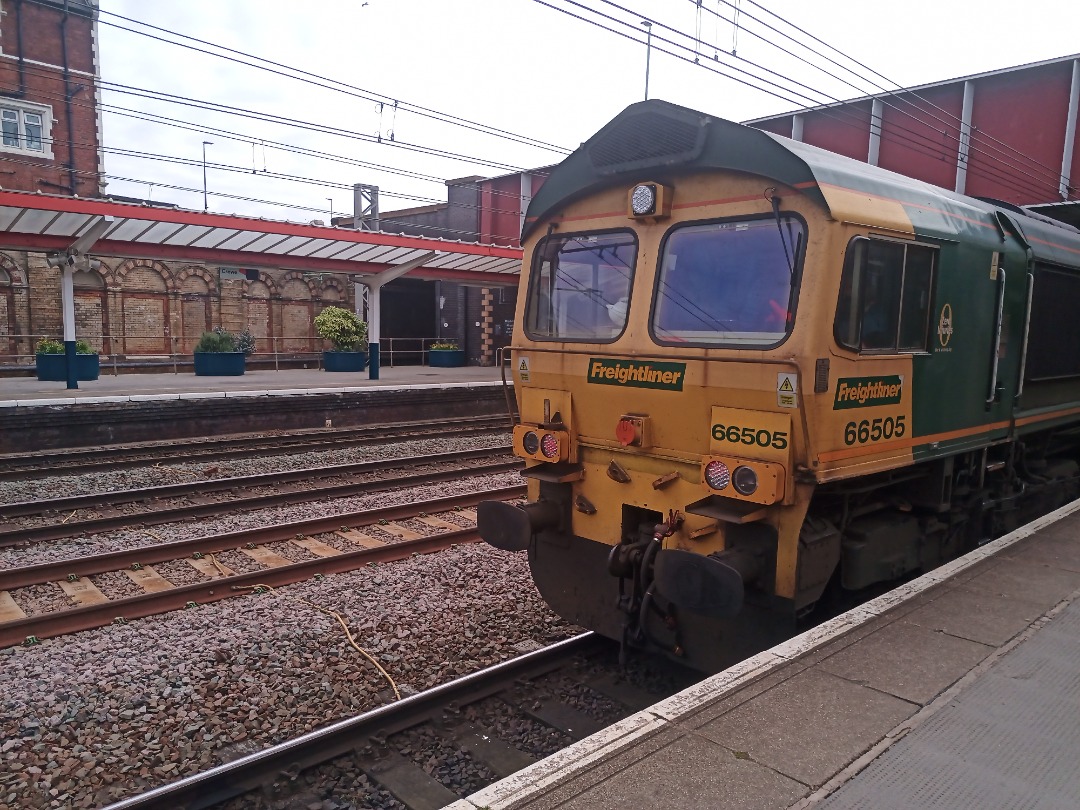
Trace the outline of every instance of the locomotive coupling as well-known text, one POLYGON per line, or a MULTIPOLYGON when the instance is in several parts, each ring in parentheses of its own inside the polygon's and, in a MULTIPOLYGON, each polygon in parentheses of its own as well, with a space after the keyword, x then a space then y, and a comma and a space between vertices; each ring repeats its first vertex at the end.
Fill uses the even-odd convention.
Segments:
POLYGON ((482 539, 493 547, 509 551, 522 551, 527 550, 534 534, 544 529, 560 525, 561 508, 558 504, 548 501, 539 501, 521 506, 517 506, 500 501, 484 501, 477 506, 477 526, 482 539))

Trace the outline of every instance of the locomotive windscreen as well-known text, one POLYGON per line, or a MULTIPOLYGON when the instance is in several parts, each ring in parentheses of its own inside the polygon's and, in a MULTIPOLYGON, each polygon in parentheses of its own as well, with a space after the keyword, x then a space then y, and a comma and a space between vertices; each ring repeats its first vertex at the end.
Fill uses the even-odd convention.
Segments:
POLYGON ((536 251, 530 281, 525 323, 526 332, 535 339, 546 339, 609 342, 620 335, 625 326, 637 244, 632 231, 550 236, 541 241, 536 251))
POLYGON ((659 341, 711 344, 768 345, 782 340, 791 326, 794 283, 794 266, 804 234, 802 222, 785 216, 779 230, 775 219, 742 220, 686 226, 675 229, 666 240, 662 257, 652 324, 654 334, 659 341))

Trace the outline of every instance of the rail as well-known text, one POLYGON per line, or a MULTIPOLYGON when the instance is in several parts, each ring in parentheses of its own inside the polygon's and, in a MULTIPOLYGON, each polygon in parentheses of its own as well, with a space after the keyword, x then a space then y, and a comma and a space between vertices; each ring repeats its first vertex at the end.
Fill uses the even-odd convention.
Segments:
POLYGON ((585 633, 462 677, 357 716, 336 722, 326 727, 211 769, 109 805, 105 810, 145 810, 183 807, 193 810, 210 807, 268 784, 285 772, 296 773, 354 751, 383 729, 407 727, 442 713, 447 707, 465 705, 552 671, 568 659, 600 648, 604 641, 591 633, 585 633))

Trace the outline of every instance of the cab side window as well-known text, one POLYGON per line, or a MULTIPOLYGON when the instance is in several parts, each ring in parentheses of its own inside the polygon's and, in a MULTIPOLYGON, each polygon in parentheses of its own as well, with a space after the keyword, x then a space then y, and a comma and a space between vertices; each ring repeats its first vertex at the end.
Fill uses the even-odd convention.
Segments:
POLYGON ((840 345, 864 353, 922 352, 926 350, 933 275, 937 250, 928 246, 859 237, 850 242, 841 282, 840 295, 834 325, 835 338, 840 345))

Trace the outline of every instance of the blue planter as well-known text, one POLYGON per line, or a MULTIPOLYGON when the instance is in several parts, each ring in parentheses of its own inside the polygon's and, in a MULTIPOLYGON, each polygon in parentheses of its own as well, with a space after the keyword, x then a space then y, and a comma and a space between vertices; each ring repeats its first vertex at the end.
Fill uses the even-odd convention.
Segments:
MULTIPOLYGON (((36 354, 36 363, 37 379, 41 381, 67 381, 66 354, 36 354)), ((99 379, 100 367, 98 354, 76 354, 76 380, 81 381, 93 381, 99 379)))
POLYGON ((362 351, 325 351, 323 355, 323 367, 326 372, 360 372, 365 370, 367 363, 367 353, 362 351))
POLYGON ((429 366, 446 368, 461 367, 465 366, 465 350, 433 349, 428 352, 429 366))
POLYGON ((194 352, 194 367, 196 376, 239 376, 245 374, 245 356, 243 352, 194 352))

